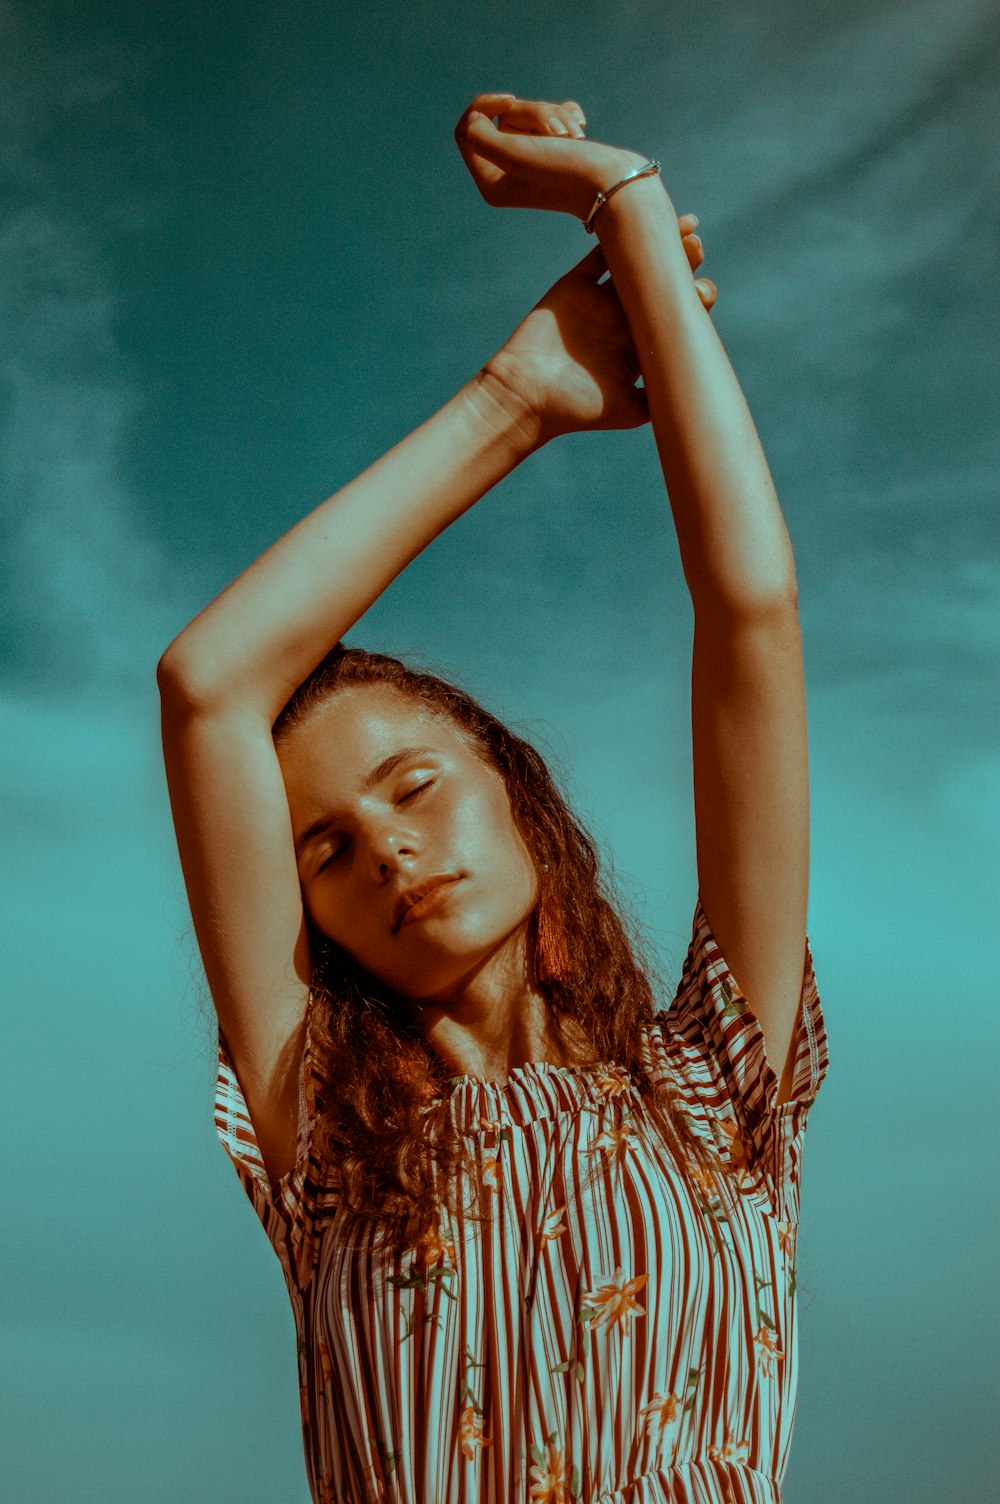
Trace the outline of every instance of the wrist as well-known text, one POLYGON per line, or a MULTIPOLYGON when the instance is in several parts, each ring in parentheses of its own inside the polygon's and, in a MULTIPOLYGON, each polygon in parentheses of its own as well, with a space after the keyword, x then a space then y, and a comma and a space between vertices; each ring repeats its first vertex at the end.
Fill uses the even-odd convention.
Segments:
POLYGON ((508 357, 502 349, 484 365, 468 385, 468 397, 475 411, 494 436, 507 444, 513 452, 515 463, 519 463, 544 444, 545 439, 539 406, 533 399, 530 382, 518 366, 515 358, 508 357))
MULTIPOLYGON (((600 238, 621 222, 638 215, 667 215, 676 227, 677 214, 661 176, 658 172, 628 181, 598 209, 592 224, 593 232, 600 238)), ((649 159, 633 159, 632 164, 621 171, 620 177, 624 177, 638 166, 644 166, 649 159)))
POLYGON ((588 154, 581 177, 578 200, 573 214, 584 224, 591 212, 598 193, 605 193, 616 183, 637 169, 645 165, 649 159, 628 149, 600 145, 593 154, 588 154))

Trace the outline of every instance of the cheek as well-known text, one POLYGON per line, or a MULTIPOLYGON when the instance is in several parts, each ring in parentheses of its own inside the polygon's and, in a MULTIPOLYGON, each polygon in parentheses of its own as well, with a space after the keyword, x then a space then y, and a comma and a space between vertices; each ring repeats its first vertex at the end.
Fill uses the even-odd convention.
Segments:
POLYGON ((498 906, 506 910, 517 909, 522 913, 532 907, 537 893, 537 880, 532 860, 510 814, 504 793, 499 801, 495 796, 485 801, 478 827, 478 843, 479 873, 495 892, 498 906))
POLYGON ((364 931, 365 909, 351 904, 348 890, 333 883, 321 882, 304 903, 313 925, 330 940, 345 949, 349 949, 348 940, 358 941, 364 931))

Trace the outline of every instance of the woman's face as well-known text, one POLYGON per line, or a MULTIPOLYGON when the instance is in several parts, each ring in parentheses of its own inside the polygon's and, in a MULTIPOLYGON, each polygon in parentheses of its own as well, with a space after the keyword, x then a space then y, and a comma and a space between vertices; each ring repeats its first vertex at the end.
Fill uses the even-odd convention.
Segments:
POLYGON ((451 995, 523 929, 538 897, 535 867, 514 822, 503 780, 477 756, 449 721, 429 714, 406 696, 381 686, 359 686, 340 692, 288 735, 278 750, 290 808, 303 896, 312 921, 374 976, 403 996, 424 999, 451 995))

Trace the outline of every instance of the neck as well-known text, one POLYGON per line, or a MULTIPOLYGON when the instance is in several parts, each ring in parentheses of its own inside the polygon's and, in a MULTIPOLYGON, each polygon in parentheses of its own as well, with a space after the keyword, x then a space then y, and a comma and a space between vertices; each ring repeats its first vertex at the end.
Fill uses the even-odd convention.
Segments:
POLYGON ((499 950, 456 983, 446 996, 412 1002, 418 1024, 428 1043, 454 1074, 468 1074, 503 1083, 513 1066, 545 1059, 561 1065, 564 1052, 551 1030, 548 1002, 531 983, 527 962, 524 928, 509 938, 499 950))

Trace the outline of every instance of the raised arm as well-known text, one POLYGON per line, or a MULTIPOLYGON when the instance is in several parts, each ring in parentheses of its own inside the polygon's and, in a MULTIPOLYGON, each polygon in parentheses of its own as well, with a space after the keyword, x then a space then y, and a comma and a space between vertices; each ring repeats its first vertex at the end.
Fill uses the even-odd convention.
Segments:
POLYGON ((298 1074, 309 982, 308 948, 288 804, 271 733, 272 722, 295 688, 416 553, 506 474, 526 450, 505 392, 479 375, 419 428, 295 526, 207 607, 170 645, 159 664, 164 756, 174 824, 196 935, 218 1018, 237 1072, 268 1172, 275 1181, 295 1163, 298 1074))
MULTIPOLYGON (((610 197, 592 221, 635 341, 695 619, 692 679, 693 764, 699 890, 707 919, 740 986, 761 1023, 769 1061, 779 1079, 779 1102, 789 1095, 793 1044, 804 972, 808 871, 808 790, 806 716, 795 573, 790 542, 755 426, 718 334, 694 290, 677 234, 677 215, 659 175, 632 180, 610 197)), ((583 139, 537 140, 501 127, 532 107, 504 96, 479 96, 456 131, 462 153, 488 203, 562 210, 585 220, 597 195, 648 161, 647 157, 583 139)))
MULTIPOLYGON (((525 457, 555 434, 586 428, 630 428, 649 421, 628 325, 612 288, 598 285, 605 268, 598 250, 556 282, 488 363, 434 415, 291 529, 199 614, 168 648, 159 665, 164 751, 170 796, 184 875, 207 979, 269 1173, 276 1180, 295 1162, 298 1070, 308 992, 309 958, 288 805, 271 734, 272 724, 290 695, 411 559, 525 457), (519 370, 530 374, 530 395, 510 377, 519 370)), ((701 251, 689 241, 686 256, 689 278, 701 251)))
POLYGON ((675 211, 659 176, 635 180, 610 198, 594 222, 633 333, 694 613, 692 716, 694 794, 699 891, 709 925, 762 1026, 769 1061, 780 1080, 779 1102, 790 1094, 794 1036, 804 972, 809 850, 807 726, 796 582, 791 545, 753 419, 716 329, 685 278, 678 276, 675 211))

